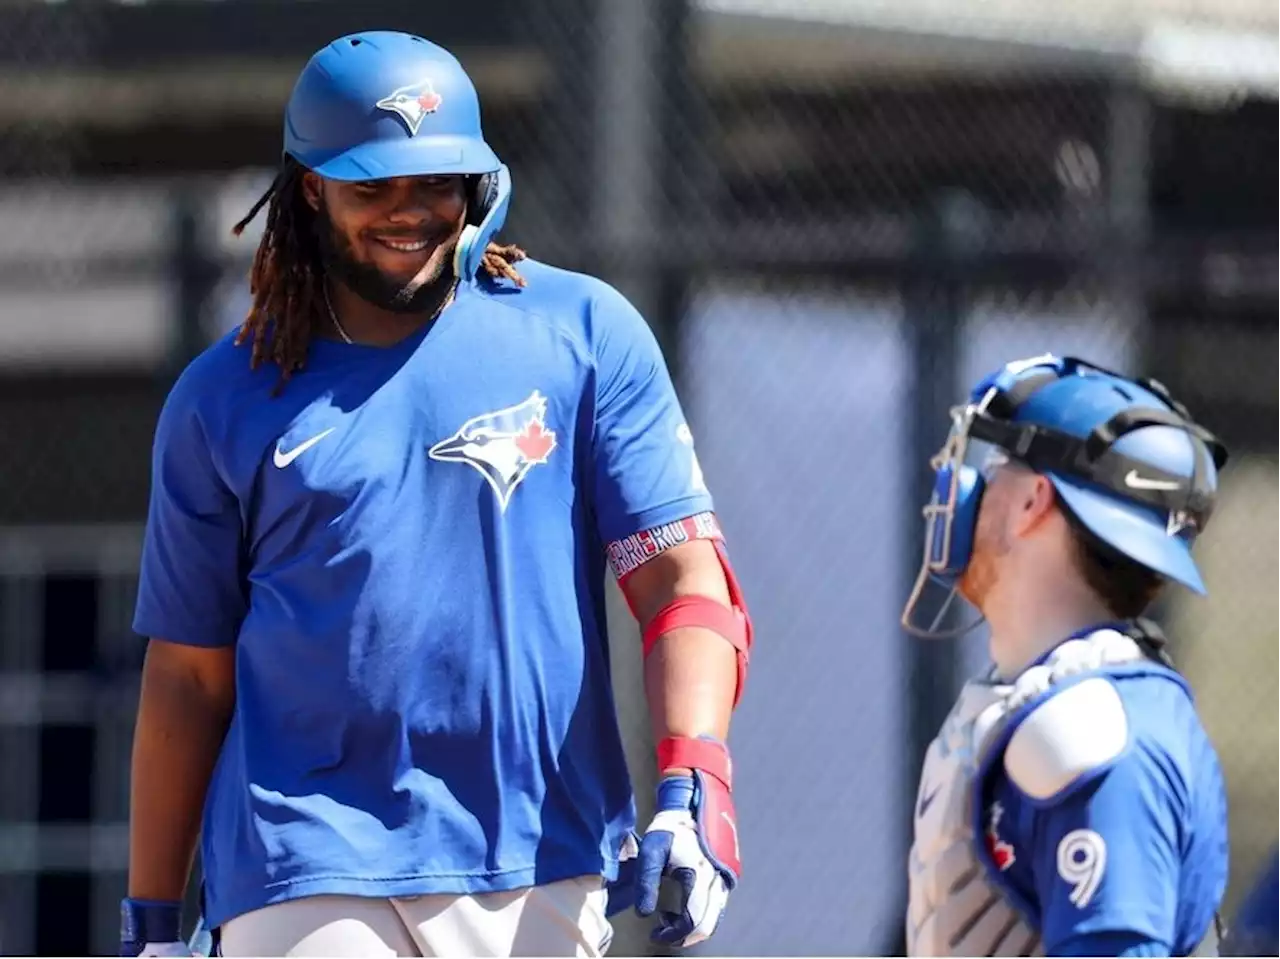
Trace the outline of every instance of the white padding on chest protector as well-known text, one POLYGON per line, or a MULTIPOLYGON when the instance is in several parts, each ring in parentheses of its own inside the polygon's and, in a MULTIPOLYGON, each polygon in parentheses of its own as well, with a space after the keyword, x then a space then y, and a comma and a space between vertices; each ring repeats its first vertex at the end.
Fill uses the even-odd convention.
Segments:
POLYGON ((1010 739, 1004 755, 1004 768, 1013 784, 1033 800, 1046 801, 1059 796, 1090 773, 1106 767, 1122 753, 1128 741, 1128 723, 1123 703, 1114 685, 1105 677, 1092 677, 1069 686, 1040 705, 1024 718, 1010 739))

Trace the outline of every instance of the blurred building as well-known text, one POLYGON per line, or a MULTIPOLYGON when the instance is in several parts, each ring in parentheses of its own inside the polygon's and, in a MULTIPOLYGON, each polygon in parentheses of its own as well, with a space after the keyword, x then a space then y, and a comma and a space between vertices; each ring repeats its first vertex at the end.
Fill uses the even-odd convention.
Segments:
MULTIPOLYGON (((411 29, 454 49, 478 83, 488 136, 516 177, 507 235, 544 260, 608 276, 645 311, 667 348, 759 627, 759 647, 734 734, 747 880, 706 954, 862 954, 897 950, 905 881, 902 869, 917 759, 982 645, 922 646, 900 635, 897 608, 916 566, 926 464, 962 385, 1009 358, 1054 349, 1158 376, 1234 448, 1222 508, 1202 546, 1213 598, 1164 608, 1230 776, 1238 876, 1250 877, 1275 834, 1277 795, 1277 390, 1277 10, 1261 0, 936 3, 932 0, 494 0, 482 6, 365 0, 174 0, 48 3, 2 0, 0 25, 0 953, 83 954, 113 950, 126 861, 128 756, 142 640, 129 631, 154 419, 172 376, 198 349, 244 316, 246 271, 257 233, 233 241, 228 230, 267 185, 279 153, 281 108, 307 55, 333 37, 367 27, 411 29)), ((624 667, 619 688, 641 784, 649 755, 642 709, 624 667)), ((624 922, 615 952, 644 949, 639 930, 624 922)), ((620 659, 639 662, 620 618, 620 659)))

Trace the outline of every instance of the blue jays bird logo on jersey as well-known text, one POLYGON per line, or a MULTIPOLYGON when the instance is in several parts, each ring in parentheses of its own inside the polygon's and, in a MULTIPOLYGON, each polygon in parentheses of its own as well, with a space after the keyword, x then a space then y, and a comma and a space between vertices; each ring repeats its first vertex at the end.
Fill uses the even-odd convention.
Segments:
POLYGON ((439 109, 444 99, 434 91, 431 80, 424 80, 414 84, 399 88, 376 103, 376 108, 397 114, 405 122, 411 136, 416 136, 425 117, 439 109))
POLYGON ((999 802, 995 802, 989 807, 988 822, 984 839, 992 862, 998 870, 1002 872, 1008 870, 1016 860, 1016 852, 1014 846, 1001 838, 999 831, 999 825, 1004 813, 1003 805, 999 802))
POLYGON ((504 512, 515 490, 534 466, 545 463, 557 444, 555 432, 545 427, 547 401, 536 389, 527 399, 517 405, 471 418, 452 436, 433 445, 428 451, 431 458, 438 461, 465 463, 478 471, 493 489, 504 512))

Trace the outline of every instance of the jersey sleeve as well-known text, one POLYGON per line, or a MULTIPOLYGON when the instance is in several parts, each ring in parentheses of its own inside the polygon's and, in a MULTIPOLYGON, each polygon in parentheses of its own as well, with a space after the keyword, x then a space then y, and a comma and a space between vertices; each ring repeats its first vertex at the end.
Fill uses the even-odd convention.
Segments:
POLYGON ((1181 858, 1179 851, 1180 794, 1151 753, 1136 743, 1104 774, 1038 814, 1033 834, 1034 880, 1041 911, 1042 936, 1047 954, 1072 954, 1063 949, 1103 934, 1128 934, 1148 948, 1163 949, 1166 956, 1175 936, 1181 858))
POLYGON ((193 397, 191 378, 185 374, 169 395, 159 417, 153 443, 151 489, 133 628, 141 635, 194 646, 219 647, 233 644, 246 611, 246 590, 241 571, 241 523, 237 500, 218 475, 193 397))
POLYGON ((659 345, 645 321, 623 296, 608 288, 593 301, 593 325, 596 331, 596 417, 594 427, 593 464, 594 495, 600 535, 606 543, 713 509, 713 500, 706 486, 694 450, 692 437, 659 345))

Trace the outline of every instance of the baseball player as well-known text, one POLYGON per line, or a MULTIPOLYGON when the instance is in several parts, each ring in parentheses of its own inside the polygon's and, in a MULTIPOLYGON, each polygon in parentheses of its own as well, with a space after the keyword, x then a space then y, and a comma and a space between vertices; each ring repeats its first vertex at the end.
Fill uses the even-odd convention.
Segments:
POLYGON ((1217 915, 1227 877, 1226 799, 1219 761, 1195 711, 1190 688, 1168 661, 1159 632, 1141 616, 1167 580, 1205 592, 1190 547, 1210 516, 1226 451, 1158 382, 1129 379, 1077 359, 1045 356, 1010 364, 983 380, 954 414, 951 434, 933 462, 937 484, 928 507, 923 567, 902 619, 911 632, 937 636, 939 616, 927 624, 921 599, 930 581, 967 600, 990 625, 991 672, 967 684, 926 756, 914 812, 914 841, 909 860, 908 951, 914 955, 996 956, 1001 955, 1156 956, 1211 954, 1216 947, 1217 915))
POLYGON ((751 628, 672 383, 653 335, 632 306, 605 282, 541 264, 491 240, 507 214, 512 178, 482 136, 477 91, 453 55, 417 36, 374 31, 340 38, 316 53, 302 71, 285 110, 283 168, 239 229, 266 206, 266 225, 251 273, 253 305, 242 328, 198 356, 172 388, 155 431, 152 491, 134 628, 149 639, 133 755, 129 894, 122 906, 122 955, 182 955, 179 907, 199 834, 203 868, 203 916, 222 955, 601 955, 610 943, 606 888, 632 858, 635 909, 656 918, 655 940, 686 947, 713 934, 740 870, 726 733, 745 675, 751 628), (636 837, 634 803, 611 692, 604 598, 606 557, 643 631, 645 679, 661 774, 655 819, 636 837), (677 894, 658 910, 659 884, 677 894))

